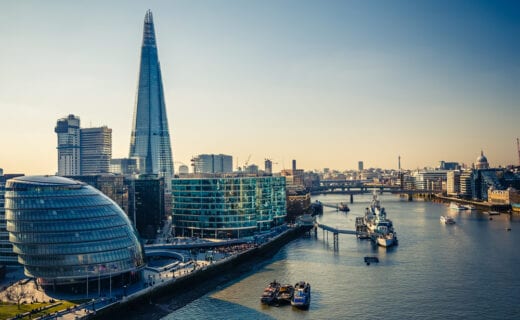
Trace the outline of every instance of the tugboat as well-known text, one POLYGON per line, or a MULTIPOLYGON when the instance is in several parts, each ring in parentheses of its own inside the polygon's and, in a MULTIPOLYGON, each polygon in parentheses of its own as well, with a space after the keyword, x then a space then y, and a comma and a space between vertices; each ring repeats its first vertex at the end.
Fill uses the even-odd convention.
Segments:
POLYGON ((281 286, 278 292, 277 296, 277 300, 279 304, 290 304, 294 294, 294 288, 291 284, 288 284, 281 286))
POLYGON ((275 280, 269 284, 264 290, 260 300, 262 304, 272 305, 275 301, 276 303, 277 296, 280 289, 280 283, 279 283, 275 280))
POLYGON ((350 210, 347 204, 342 202, 338 205, 338 210, 344 212, 349 212, 350 210))
POLYGON ((294 292, 293 297, 291 300, 291 305, 298 308, 303 309, 308 309, 310 304, 311 298, 311 288, 310 284, 303 281, 299 281, 301 282, 296 283, 294 287, 294 292))

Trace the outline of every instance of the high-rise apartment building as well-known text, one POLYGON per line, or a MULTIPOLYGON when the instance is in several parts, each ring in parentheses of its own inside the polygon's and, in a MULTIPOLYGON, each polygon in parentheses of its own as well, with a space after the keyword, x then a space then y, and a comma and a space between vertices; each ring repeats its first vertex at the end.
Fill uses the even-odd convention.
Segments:
POLYGON ((364 165, 363 161, 358 161, 358 171, 363 171, 364 167, 364 165))
POLYGON ((55 133, 57 134, 58 166, 58 175, 63 176, 73 176, 81 174, 80 154, 81 150, 80 139, 80 118, 71 114, 66 117, 58 120, 55 129, 55 133))
POLYGON ((152 13, 149 9, 145 16, 140 62, 139 80, 133 122, 131 137, 129 157, 138 159, 139 170, 141 174, 155 174, 165 178, 166 187, 169 191, 174 172, 173 163, 163 87, 152 13))
POLYGON ((80 152, 81 174, 84 175, 108 173, 110 168, 110 162, 112 155, 112 129, 105 126, 101 127, 95 128, 84 128, 80 130, 81 151, 80 152))
POLYGON ((232 156, 228 155, 220 154, 217 155, 213 154, 202 154, 193 158, 192 162, 194 173, 230 173, 234 170, 232 168, 233 160, 232 156))
POLYGON ((112 129, 105 126, 97 128, 80 128, 80 118, 72 114, 66 117, 58 120, 55 129, 58 140, 57 146, 58 154, 58 176, 74 176, 105 173, 109 172, 110 163, 112 151, 112 129))

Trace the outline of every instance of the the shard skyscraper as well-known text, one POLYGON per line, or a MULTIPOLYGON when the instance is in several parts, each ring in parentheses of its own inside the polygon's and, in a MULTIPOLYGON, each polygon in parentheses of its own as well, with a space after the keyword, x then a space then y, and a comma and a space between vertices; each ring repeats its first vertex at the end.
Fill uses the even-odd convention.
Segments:
POLYGON ((153 21, 152 13, 149 9, 145 14, 143 36, 141 52, 139 78, 131 137, 129 156, 138 160, 140 174, 156 174, 164 178, 168 190, 174 173, 173 162, 163 88, 159 59, 153 21))

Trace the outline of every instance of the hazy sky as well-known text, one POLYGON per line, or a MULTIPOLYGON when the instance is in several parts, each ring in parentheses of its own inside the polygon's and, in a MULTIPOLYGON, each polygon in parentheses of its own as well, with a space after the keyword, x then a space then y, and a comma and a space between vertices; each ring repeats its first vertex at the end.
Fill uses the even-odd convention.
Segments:
POLYGON ((401 155, 403 168, 434 166, 441 160, 472 163, 483 149, 492 166, 517 163, 516 137, 520 136, 520 1, 396 0, 366 1, 257 1, 187 0, 183 1, 1 1, 0 6, 0 165, 8 173, 52 174, 57 171, 56 135, 54 131, 56 120, 71 113, 80 116, 83 127, 106 125, 113 129, 113 157, 128 157, 130 135, 137 83, 143 20, 147 8, 153 11, 165 92, 174 160, 188 164, 191 157, 201 153, 224 153, 232 155, 242 165, 251 154, 250 162, 263 166, 264 158, 269 157, 278 162, 274 169, 290 168, 292 159, 297 159, 298 167, 306 169, 324 168, 355 169, 360 159, 369 167, 397 168, 397 156, 401 155))

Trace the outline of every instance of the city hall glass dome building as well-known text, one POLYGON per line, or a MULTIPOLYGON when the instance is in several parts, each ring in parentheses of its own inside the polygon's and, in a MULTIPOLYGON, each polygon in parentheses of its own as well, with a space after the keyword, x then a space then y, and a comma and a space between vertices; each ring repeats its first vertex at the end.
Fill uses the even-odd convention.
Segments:
POLYGON ((6 186, 5 201, 7 228, 14 252, 18 254, 18 262, 24 266, 26 276, 35 277, 42 285, 84 282, 90 276, 92 280, 99 278, 115 277, 136 271, 144 266, 143 251, 137 235, 125 213, 109 198, 96 189, 83 183, 66 178, 55 176, 25 176, 8 180, 6 186))
POLYGON ((176 235, 183 236, 194 236, 210 238, 221 238, 250 236, 257 232, 269 230, 274 227, 283 224, 286 216, 286 184, 285 177, 275 177, 269 176, 261 177, 254 176, 250 177, 225 177, 203 178, 184 178, 172 180, 173 219, 176 235))

